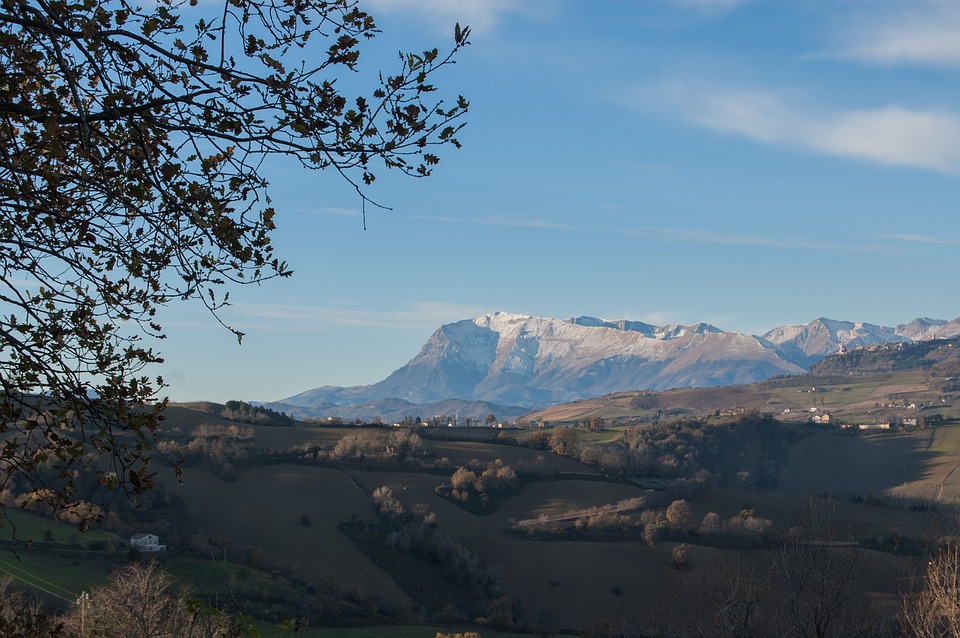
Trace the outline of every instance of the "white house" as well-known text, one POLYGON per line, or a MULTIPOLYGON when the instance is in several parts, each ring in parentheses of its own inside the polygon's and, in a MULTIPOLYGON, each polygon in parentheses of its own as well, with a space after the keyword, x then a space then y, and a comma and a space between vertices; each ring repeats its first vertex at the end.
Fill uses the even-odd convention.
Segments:
POLYGON ((137 548, 142 552, 158 552, 166 550, 166 544, 159 544, 159 537, 153 534, 141 533, 133 535, 130 539, 130 546, 137 548))

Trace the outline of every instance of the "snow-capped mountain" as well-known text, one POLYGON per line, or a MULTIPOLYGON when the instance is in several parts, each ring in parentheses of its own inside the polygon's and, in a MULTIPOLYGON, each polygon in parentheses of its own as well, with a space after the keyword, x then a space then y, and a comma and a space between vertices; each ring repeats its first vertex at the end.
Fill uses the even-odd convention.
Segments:
POLYGON ((911 341, 909 337, 898 334, 895 329, 861 322, 836 321, 821 317, 807 324, 782 326, 765 333, 760 337, 785 359, 801 367, 806 368, 826 356, 838 352, 841 346, 848 348, 861 347, 897 341, 911 341))
POLYGON ((960 337, 960 319, 948 321, 923 318, 892 328, 861 322, 847 322, 820 318, 804 325, 782 326, 759 336, 727 332, 708 324, 658 326, 641 322, 583 317, 564 320, 497 312, 441 326, 422 348, 419 354, 384 380, 368 386, 316 388, 279 402, 291 406, 309 406, 325 403, 347 406, 391 397, 420 404, 452 398, 509 405, 533 406, 565 402, 621 391, 713 386, 753 382, 781 374, 800 374, 817 361, 840 350, 883 343, 960 337))
POLYGON ((918 318, 907 324, 901 324, 893 328, 861 322, 837 321, 821 317, 807 324, 782 326, 765 333, 761 339, 775 349, 785 359, 802 367, 807 368, 824 357, 839 351, 841 347, 848 349, 885 343, 918 341, 953 338, 960 335, 960 320, 947 321, 924 318, 918 318))
POLYGON ((948 321, 925 318, 918 318, 907 324, 898 325, 895 330, 897 334, 913 341, 922 341, 936 339, 951 339, 960 336, 960 318, 952 321, 948 321))

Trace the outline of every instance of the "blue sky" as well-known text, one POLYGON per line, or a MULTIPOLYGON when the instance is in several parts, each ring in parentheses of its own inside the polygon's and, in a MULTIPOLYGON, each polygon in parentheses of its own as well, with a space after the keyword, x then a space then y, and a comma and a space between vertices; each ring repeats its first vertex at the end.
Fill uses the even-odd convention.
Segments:
POLYGON ((895 325, 922 315, 949 320, 960 315, 957 269, 960 230, 960 3, 922 0, 367 0, 383 32, 362 58, 361 73, 395 68, 397 51, 449 46, 455 21, 473 27, 472 46, 436 82, 451 98, 461 93, 472 102, 461 150, 449 149, 432 177, 419 181, 381 171, 368 195, 393 210, 370 210, 363 230, 358 195, 340 178, 274 162, 264 166, 279 219, 275 247, 295 271, 292 279, 234 290, 222 319, 247 333, 242 347, 197 305, 176 305, 165 311, 164 374, 173 400, 277 400, 316 386, 372 384, 409 361, 439 325, 497 310, 560 318, 587 315, 662 323, 708 322, 726 330, 759 334, 779 325, 805 323, 817 317, 895 325))

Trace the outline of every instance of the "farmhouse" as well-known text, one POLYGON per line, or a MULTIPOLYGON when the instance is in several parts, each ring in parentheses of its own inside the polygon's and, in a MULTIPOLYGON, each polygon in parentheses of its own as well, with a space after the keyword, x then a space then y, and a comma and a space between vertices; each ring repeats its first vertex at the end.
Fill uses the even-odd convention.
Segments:
POLYGON ((133 535, 130 539, 130 547, 139 549, 142 552, 158 552, 166 550, 166 544, 159 544, 159 537, 153 534, 141 533, 133 535))

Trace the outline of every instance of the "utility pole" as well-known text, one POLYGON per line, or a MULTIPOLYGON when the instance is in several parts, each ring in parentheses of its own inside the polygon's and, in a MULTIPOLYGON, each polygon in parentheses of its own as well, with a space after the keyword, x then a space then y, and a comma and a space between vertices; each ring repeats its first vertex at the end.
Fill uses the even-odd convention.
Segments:
POLYGON ((89 602, 89 596, 86 592, 82 592, 76 602, 80 609, 81 629, 81 633, 80 631, 81 638, 86 638, 87 635, 85 627, 85 621, 87 609, 89 602))

